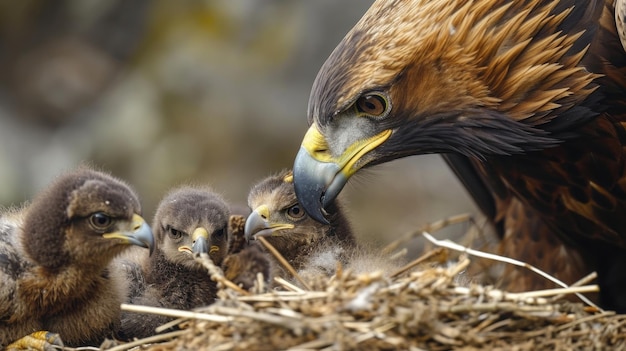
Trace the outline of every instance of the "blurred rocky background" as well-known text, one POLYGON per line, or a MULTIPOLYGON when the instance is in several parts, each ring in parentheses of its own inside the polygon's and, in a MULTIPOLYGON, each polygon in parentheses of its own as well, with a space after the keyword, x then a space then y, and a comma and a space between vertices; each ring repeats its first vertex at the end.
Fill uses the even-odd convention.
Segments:
MULTIPOLYGON (((0 2, 0 204, 6 206, 27 200, 60 172, 86 162, 111 172, 132 184, 142 197, 146 217, 151 217, 158 201, 168 189, 181 183, 209 183, 233 203, 245 204, 250 185, 271 173, 291 166, 307 126, 306 111, 309 94, 315 75, 330 52, 370 5, 372 1, 354 0, 230 0, 210 1, 188 0, 171 1, 163 0, 22 0, 0 2)), ((355 227, 364 240, 386 242, 421 225, 463 212, 476 212, 467 194, 438 156, 418 156, 379 166, 352 179, 343 194, 355 227)), ((463 233, 468 226, 451 227, 451 235, 463 233)))

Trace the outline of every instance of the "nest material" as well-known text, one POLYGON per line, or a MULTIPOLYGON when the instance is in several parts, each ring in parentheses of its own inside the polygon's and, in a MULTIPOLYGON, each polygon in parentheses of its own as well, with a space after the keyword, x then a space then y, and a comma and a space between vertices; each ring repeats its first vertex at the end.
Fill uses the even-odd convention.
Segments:
MULTIPOLYGON (((380 272, 359 275, 340 271, 333 277, 313 277, 307 283, 311 290, 303 290, 282 279, 276 279, 282 289, 264 293, 250 294, 224 284, 224 279, 210 262, 205 264, 222 287, 217 302, 175 322, 183 330, 143 341, 142 349, 155 350, 443 350, 455 349, 470 350, 479 349, 502 350, 597 350, 626 348, 626 315, 617 315, 576 303, 555 300, 556 297, 577 292, 593 291, 597 287, 589 286, 524 293, 508 293, 486 286, 459 283, 459 276, 471 263, 470 259, 462 255, 452 263, 422 266, 409 270, 412 265, 386 277, 380 272), (146 344, 158 339, 158 343, 146 344)), ((439 249, 426 257, 436 257, 445 249, 439 249)))

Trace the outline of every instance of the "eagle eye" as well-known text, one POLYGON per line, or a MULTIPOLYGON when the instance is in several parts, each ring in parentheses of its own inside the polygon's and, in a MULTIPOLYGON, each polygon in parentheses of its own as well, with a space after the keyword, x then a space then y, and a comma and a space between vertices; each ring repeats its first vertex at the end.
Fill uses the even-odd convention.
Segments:
POLYGON ((287 214, 290 218, 294 219, 298 219, 302 218, 305 214, 304 210, 297 204, 292 206, 287 209, 287 214))
POLYGON ((373 117, 381 117, 385 116, 388 111, 388 107, 389 105, 386 97, 380 93, 370 93, 361 96, 356 100, 355 105, 357 112, 361 115, 373 117))
POLYGON ((219 238, 223 237, 226 231, 225 228, 221 228, 215 231, 214 230, 213 236, 217 237, 215 238, 219 238))
POLYGON ((177 240, 181 238, 184 234, 184 232, 180 230, 178 230, 170 226, 168 226, 167 229, 168 234, 173 240, 177 240))
POLYGON ((106 214, 102 212, 98 212, 93 214, 89 217, 89 221, 92 226, 97 229, 100 230, 108 228, 111 225, 112 221, 111 217, 106 214))

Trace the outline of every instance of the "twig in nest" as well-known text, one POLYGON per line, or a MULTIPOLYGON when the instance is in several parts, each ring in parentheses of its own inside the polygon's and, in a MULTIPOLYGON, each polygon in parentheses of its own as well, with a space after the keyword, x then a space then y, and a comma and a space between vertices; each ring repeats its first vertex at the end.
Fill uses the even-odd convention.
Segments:
POLYGON ((570 287, 566 288, 548 289, 525 292, 515 293, 498 290, 488 290, 480 286, 469 288, 460 286, 452 288, 452 292, 457 294, 470 296, 473 293, 484 294, 494 299, 511 301, 520 303, 521 302, 528 304, 534 303, 547 303, 547 300, 537 300, 540 298, 548 297, 556 295, 560 295, 581 293, 598 292, 598 285, 590 285, 588 286, 570 287))
MULTIPOLYGON (((467 254, 492 260, 506 263, 526 268, 539 275, 564 288, 569 288, 569 286, 565 283, 543 271, 527 263, 507 257, 480 251, 465 247, 448 240, 440 240, 436 239, 425 230, 422 234, 425 238, 437 246, 444 247, 457 251, 467 253, 467 254)), ((579 293, 574 294, 587 304, 596 308, 602 312, 600 308, 584 296, 579 293)))
POLYGON ((314 350, 319 349, 328 345, 331 345, 335 342, 331 340, 321 339, 317 339, 315 340, 309 341, 293 347, 291 347, 285 351, 293 351, 310 350, 314 350))
POLYGON ((384 247, 381 252, 384 254, 389 254, 398 247, 402 244, 410 240, 415 237, 419 236, 423 231, 433 232, 438 231, 448 226, 465 222, 469 222, 474 224, 473 218, 469 213, 460 214, 451 216, 425 225, 416 230, 411 231, 403 235, 399 238, 393 241, 384 247))
POLYGON ((483 313, 488 312, 514 312, 537 313, 545 313, 547 312, 552 313, 556 311, 556 307, 552 305, 521 305, 511 302, 494 302, 476 303, 474 302, 469 304, 444 306, 439 307, 438 310, 441 313, 450 313, 459 314, 471 312, 479 312, 483 313))
POLYGON ((399 260, 407 256, 408 252, 408 249, 405 247, 393 253, 389 258, 390 261, 394 261, 399 260))
POLYGON ((447 273, 449 277, 453 277, 458 275, 462 272, 468 267, 470 263, 470 259, 464 255, 459 258, 457 264, 453 265, 447 269, 448 273, 447 273))
POLYGON ((577 319, 573 321, 555 328, 554 332, 560 332, 560 331, 568 329, 577 324, 583 324, 583 323, 602 318, 615 315, 615 312, 609 311, 589 316, 578 318, 577 319))
POLYGON ((205 253, 195 254, 195 259, 200 261, 204 267, 208 270, 212 280, 213 280, 243 295, 250 295, 250 293, 224 277, 223 273, 220 268, 216 266, 210 258, 208 254, 205 253))
POLYGON ((160 326, 155 328, 155 332, 157 333, 161 333, 164 331, 169 330, 169 329, 180 325, 187 320, 189 320, 186 318, 177 318, 160 326))
POLYGON ((296 292, 303 293, 306 291, 302 289, 291 283, 280 277, 274 277, 274 281, 279 284, 283 286, 286 290, 296 292))
POLYGON ((268 241, 261 236, 257 237, 257 238, 261 243, 281 264, 286 269, 304 286, 306 290, 312 290, 308 284, 304 281, 293 267, 268 241))
POLYGON ((265 282, 265 278, 262 272, 257 272, 256 279, 257 290, 258 292, 262 292, 266 291, 265 282))
POLYGON ((268 302, 291 301, 301 301, 319 299, 323 299, 328 298, 329 294, 324 291, 306 291, 303 293, 280 291, 273 291, 273 292, 260 295, 242 296, 237 297, 237 301, 248 302, 268 302))
POLYGON ((210 308, 217 313, 234 317, 242 317, 250 319, 254 321, 263 322, 280 326, 294 331, 304 328, 305 322, 301 317, 295 318, 282 315, 277 315, 260 311, 253 311, 223 306, 214 305, 210 308))
MULTIPOLYGON (((570 285, 570 287, 575 287, 582 286, 589 283, 597 278, 597 272, 594 271, 589 274, 576 282, 570 285)), ((557 294, 559 295, 554 295, 552 298, 553 302, 563 297, 566 294, 557 294)))
POLYGON ((139 346, 143 346, 152 343, 154 343, 174 338, 184 334, 187 331, 183 330, 180 330, 171 332, 168 333, 160 334, 137 340, 107 349, 107 351, 121 351, 128 350, 134 347, 139 346))
POLYGON ((121 304, 121 309, 125 311, 163 315, 164 316, 180 318, 187 318, 211 321, 214 322, 228 322, 232 321, 232 318, 224 316, 212 314, 194 312, 190 311, 155 307, 139 305, 121 304))
POLYGON ((418 265, 422 264, 422 263, 430 260, 434 257, 444 255, 445 249, 443 248, 437 248, 439 249, 432 250, 402 267, 393 273, 391 274, 390 278, 395 278, 408 271, 418 265))

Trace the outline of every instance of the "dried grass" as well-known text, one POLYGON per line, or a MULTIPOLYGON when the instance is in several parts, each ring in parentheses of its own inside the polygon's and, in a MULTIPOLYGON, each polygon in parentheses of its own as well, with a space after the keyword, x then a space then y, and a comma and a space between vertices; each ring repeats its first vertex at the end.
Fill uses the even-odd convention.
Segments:
POLYGON ((278 288, 268 292, 252 294, 232 285, 206 256, 199 257, 220 285, 219 298, 213 305, 192 311, 182 311, 123 305, 123 309, 146 313, 156 313, 179 318, 166 326, 178 325, 182 330, 112 347, 114 351, 134 349, 151 350, 438 350, 458 349, 463 350, 487 349, 492 350, 597 350, 626 348, 626 316, 603 311, 589 303, 575 303, 559 300, 564 296, 598 291, 596 285, 585 285, 593 276, 571 286, 557 289, 512 293, 477 284, 460 284, 458 278, 473 262, 468 254, 520 265, 530 269, 526 264, 464 248, 454 243, 430 239, 438 247, 395 272, 386 275, 380 272, 357 275, 341 270, 333 277, 315 277, 305 281, 294 272, 297 281, 303 280, 301 288, 282 278, 274 279, 278 288), (462 251, 461 256, 442 264, 442 257, 448 257, 450 249, 462 251))

